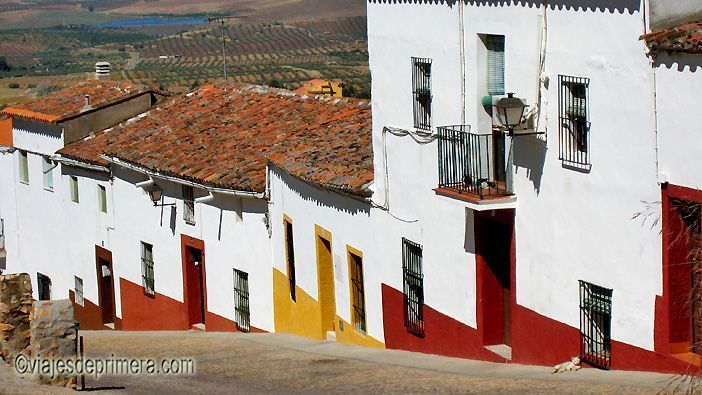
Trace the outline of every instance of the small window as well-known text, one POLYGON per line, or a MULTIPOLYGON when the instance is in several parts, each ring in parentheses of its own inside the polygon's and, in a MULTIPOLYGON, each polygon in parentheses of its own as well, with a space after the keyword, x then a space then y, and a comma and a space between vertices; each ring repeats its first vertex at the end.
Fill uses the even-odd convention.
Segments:
POLYGON ((74 290, 74 294, 75 304, 76 304, 80 306, 84 306, 84 300, 83 281, 82 279, 76 276, 74 276, 75 284, 74 290))
POLYGON ((488 96, 499 96, 505 94, 505 36, 501 35, 487 35, 485 38, 485 43, 487 51, 487 78, 488 96))
POLYGON ((403 238, 403 267, 404 289, 404 314, 405 326, 409 332, 421 337, 424 337, 424 324, 423 315, 424 299, 423 282, 422 259, 422 246, 403 238))
POLYGON ((70 186, 71 200, 76 203, 79 203, 79 197, 78 178, 75 176, 70 176, 70 186))
POLYGON ((567 164, 590 166, 590 132, 589 97, 589 86, 590 80, 586 78, 574 77, 559 75, 559 158, 567 164))
POLYGON ((106 187, 101 185, 98 185, 98 198, 99 210, 104 213, 107 213, 107 200, 106 187))
POLYGON ((356 330, 366 333, 366 328, 365 298, 364 289, 363 262, 362 257, 358 254, 352 252, 348 252, 351 293, 352 317, 352 323, 356 330))
POLYGON ((153 296, 155 293, 154 269, 153 252, 153 246, 147 243, 141 242, 141 250, 142 272, 142 283, 145 295, 153 296))
POLYGON ((51 191, 53 191, 54 186, 53 181, 53 170, 55 166, 51 160, 47 157, 42 157, 42 161, 43 183, 44 189, 51 191))
POLYGON ((418 129, 427 130, 431 130, 431 120, 432 116, 431 105, 432 101, 431 80, 431 70, 432 60, 425 58, 412 58, 412 69, 413 101, 414 127, 418 129))
POLYGON ((185 222, 189 224, 195 224, 195 213, 194 196, 194 192, 193 187, 184 185, 182 187, 182 195, 184 208, 183 213, 183 217, 185 222))
POLYGON ((235 321, 238 329, 243 332, 250 332, 250 316, 249 293, 248 273, 235 269, 234 270, 235 310, 235 321))
POLYGON ((49 277, 41 273, 37 273, 37 279, 38 299, 41 301, 46 301, 51 300, 51 281, 49 277))
POLYGON ((286 256, 288 275, 290 292, 290 296, 293 301, 296 301, 296 288, 295 265, 294 243, 293 238, 293 229, 292 222, 286 219, 284 221, 284 226, 286 249, 286 256))
POLYGON ((23 151, 19 151, 19 172, 20 182, 27 184, 29 183, 28 157, 27 152, 23 151))
POLYGON ((611 325, 612 295, 613 291, 581 280, 580 283, 580 336, 581 341, 580 354, 581 359, 596 367, 603 369, 609 369, 611 366, 611 325))

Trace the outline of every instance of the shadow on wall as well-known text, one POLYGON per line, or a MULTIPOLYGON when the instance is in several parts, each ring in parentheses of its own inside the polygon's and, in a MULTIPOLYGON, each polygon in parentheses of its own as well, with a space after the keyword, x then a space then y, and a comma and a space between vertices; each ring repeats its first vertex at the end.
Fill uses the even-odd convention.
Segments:
POLYGON ((513 140, 513 147, 515 171, 518 175, 521 169, 525 169, 527 177, 532 183, 537 194, 540 194, 541 183, 547 150, 546 141, 541 139, 534 135, 530 136, 518 137, 513 140))
MULTIPOLYGON (((577 10, 599 12, 607 12, 612 13, 616 12, 633 14, 641 10, 641 1, 638 0, 545 0, 550 10, 577 10)), ((533 8, 541 6, 544 1, 538 0, 463 0, 465 5, 491 7, 519 5, 525 7, 533 8)), ((453 8, 457 3, 457 0, 369 0, 370 3, 405 3, 418 4, 416 3, 429 4, 446 5, 453 8)))
POLYGON ((678 53, 671 53, 659 52, 656 56, 656 67, 665 67, 668 69, 677 69, 677 71, 682 72, 687 68, 691 72, 698 72, 699 69, 702 69, 702 54, 678 53))
POLYGON ((369 215, 371 206, 365 202, 317 187, 304 182, 276 168, 276 172, 284 184, 300 198, 306 201, 315 202, 318 206, 333 208, 353 215, 358 214, 369 215))

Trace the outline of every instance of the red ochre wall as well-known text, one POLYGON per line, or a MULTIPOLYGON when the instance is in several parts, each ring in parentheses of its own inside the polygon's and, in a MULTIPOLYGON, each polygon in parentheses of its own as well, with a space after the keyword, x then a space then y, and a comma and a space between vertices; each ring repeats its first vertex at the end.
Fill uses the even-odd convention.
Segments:
MULTIPOLYGON (((190 330, 191 328, 188 323, 188 310, 186 304, 158 293, 153 296, 145 295, 142 286, 120 277, 120 287, 122 307, 122 330, 133 331, 190 330)), ((238 332, 235 322, 206 310, 205 326, 207 332, 238 332)), ((266 332, 252 326, 250 332, 266 332)))
MULTIPOLYGON (((425 323, 425 336, 422 338, 409 333, 404 325, 403 304, 403 293, 382 283, 383 313, 385 336, 385 344, 388 349, 398 349, 446 356, 498 362, 505 362, 534 365, 553 366, 579 354, 579 329, 541 315, 523 306, 513 305, 512 314, 512 360, 508 361, 484 348, 479 331, 435 310, 429 306, 424 305, 425 323)), ((612 369, 650 371, 674 373, 696 372, 697 368, 691 366, 687 363, 662 354, 646 350, 617 341, 612 341, 612 369)))

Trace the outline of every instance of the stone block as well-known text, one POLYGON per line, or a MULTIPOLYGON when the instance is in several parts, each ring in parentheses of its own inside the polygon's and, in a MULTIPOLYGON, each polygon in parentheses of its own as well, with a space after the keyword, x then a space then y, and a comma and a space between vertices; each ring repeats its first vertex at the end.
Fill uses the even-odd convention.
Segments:
MULTIPOLYGON (((57 301, 37 301, 30 317, 31 327, 31 354, 34 359, 51 360, 61 359, 74 361, 77 359, 76 344, 78 324, 75 320, 72 302, 68 300, 59 300, 57 301)), ((38 380, 45 384, 68 387, 75 387, 76 375, 51 377, 39 375, 38 380)))
POLYGON ((12 365, 19 352, 29 356, 30 336, 30 313, 33 308, 32 287, 29 274, 12 274, 0 276, 0 357, 12 365))

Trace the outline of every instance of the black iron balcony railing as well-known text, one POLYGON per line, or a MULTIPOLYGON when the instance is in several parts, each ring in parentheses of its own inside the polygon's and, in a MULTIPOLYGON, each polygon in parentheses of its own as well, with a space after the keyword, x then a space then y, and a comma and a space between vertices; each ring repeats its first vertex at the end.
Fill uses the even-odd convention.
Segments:
POLYGON ((513 195, 511 175, 511 162, 507 142, 508 137, 501 131, 493 131, 486 133, 471 133, 469 125, 438 127, 439 187, 473 195, 482 199, 508 196, 513 195))

